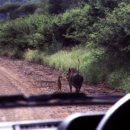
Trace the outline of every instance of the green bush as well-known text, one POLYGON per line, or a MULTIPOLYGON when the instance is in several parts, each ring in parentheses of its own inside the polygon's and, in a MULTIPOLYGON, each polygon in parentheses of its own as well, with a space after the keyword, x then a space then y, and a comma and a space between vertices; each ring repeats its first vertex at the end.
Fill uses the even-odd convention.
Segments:
POLYGON ((127 5, 127 4, 122 3, 118 8, 114 8, 116 9, 111 13, 107 13, 107 14, 106 18, 101 20, 99 24, 96 23, 95 26, 97 29, 97 31, 91 34, 89 38, 90 38, 91 41, 96 41, 97 46, 101 46, 105 48, 106 49, 106 53, 114 53, 111 55, 116 55, 117 57, 119 56, 124 57, 122 56, 126 57, 130 54, 129 50, 130 42, 129 43, 130 39, 130 19, 129 15, 130 11, 130 4, 127 5), (94 38, 94 39, 92 39, 93 37, 91 36, 95 35, 94 38))
POLYGON ((108 81, 107 79, 108 84, 115 87, 115 86, 125 88, 123 89, 128 89, 128 85, 127 84, 129 81, 129 76, 130 72, 128 68, 127 70, 124 68, 120 68, 122 69, 118 69, 114 71, 111 73, 110 74, 108 77, 108 81))
POLYGON ((80 43, 85 43, 87 40, 87 34, 90 32, 89 25, 91 21, 89 21, 89 15, 88 17, 90 7, 88 6, 90 5, 87 5, 82 8, 76 8, 65 12, 59 19, 60 21, 56 23, 55 28, 55 30, 57 30, 59 34, 57 34, 58 38, 56 36, 56 39, 60 39, 64 46, 73 46, 80 43))
POLYGON ((130 77, 128 75, 126 78, 122 80, 121 88, 128 92, 130 91, 130 77))
POLYGON ((43 64, 46 57, 45 53, 43 53, 37 50, 30 50, 26 51, 26 53, 24 55, 24 59, 26 59, 26 60, 31 62, 42 63, 43 64))
MULTIPOLYGON (((50 19, 50 17, 43 15, 34 15, 36 16, 32 16, 25 18, 20 18, 16 20, 7 22, 5 24, 1 24, 0 31, 0 46, 4 46, 11 49, 11 48, 15 48, 14 47, 21 51, 27 51, 25 50, 29 48, 32 49, 44 49, 44 47, 49 46, 48 43, 44 42, 47 41, 44 39, 48 37, 47 36, 43 34, 42 34, 40 30, 42 26, 47 27, 49 24, 47 24, 47 22, 49 23, 50 19)), ((48 30, 43 30, 46 31, 48 30)))
POLYGON ((55 54, 48 56, 46 60, 47 62, 45 63, 49 64, 49 65, 66 72, 68 69, 69 68, 75 68, 80 71, 83 75, 84 76, 84 80, 89 83, 95 83, 95 84, 100 82, 104 82, 105 79, 107 74, 107 68, 106 68, 104 63, 103 62, 103 50, 89 50, 81 48, 79 49, 73 49, 70 51, 61 51, 55 54))
POLYGON ((109 75, 108 82, 108 84, 115 86, 120 86, 121 85, 122 75, 123 72, 116 71, 112 73, 109 75))

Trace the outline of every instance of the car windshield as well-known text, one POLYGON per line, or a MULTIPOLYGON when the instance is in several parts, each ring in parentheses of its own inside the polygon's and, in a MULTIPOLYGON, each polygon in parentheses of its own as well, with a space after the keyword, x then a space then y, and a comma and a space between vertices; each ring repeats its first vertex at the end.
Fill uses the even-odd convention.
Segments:
MULTIPOLYGON (((130 55, 130 4, 129 0, 50 0, 0 0, 0 104, 4 102, 5 98, 2 96, 7 96, 6 100, 11 99, 10 96, 19 95, 24 95, 25 98, 33 96, 52 94, 56 94, 60 93, 60 98, 65 97, 65 92, 71 99, 71 95, 76 94, 84 93, 85 95, 98 97, 101 96, 107 96, 101 98, 108 98, 113 95, 117 96, 121 95, 122 96, 129 92, 130 88, 130 65, 129 61, 130 55)), ((103 104, 102 103, 86 105, 80 103, 72 106, 68 105, 39 107, 40 106, 32 107, 20 107, 0 109, 0 121, 14 121, 52 119, 57 119, 55 120, 63 119, 69 115, 75 113, 84 113, 105 112, 113 105, 109 103, 103 104)), ((76 99, 76 97, 72 100, 76 99)))

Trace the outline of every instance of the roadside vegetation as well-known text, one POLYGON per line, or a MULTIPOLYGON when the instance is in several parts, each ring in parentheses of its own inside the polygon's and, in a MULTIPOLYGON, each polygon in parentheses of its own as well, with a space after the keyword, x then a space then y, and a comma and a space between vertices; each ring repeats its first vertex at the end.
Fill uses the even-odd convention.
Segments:
MULTIPOLYGON (((35 12, 23 17, 19 17, 14 19, 10 19, 0 23, 0 54, 16 58, 22 58, 31 62, 35 62, 43 64, 46 64, 66 72, 69 67, 74 67, 78 69, 84 76, 85 82, 93 84, 105 83, 113 87, 119 87, 127 91, 130 91, 130 24, 130 2, 122 0, 108 0, 104 2, 104 0, 96 0, 94 3, 93 0, 87 0, 89 1, 81 0, 80 2, 77 0, 42 0, 42 4, 36 3, 31 5, 35 8, 35 12)), ((24 9, 24 8, 15 5, 15 9, 17 8, 24 9)), ((26 9, 31 6, 26 5, 26 9)))

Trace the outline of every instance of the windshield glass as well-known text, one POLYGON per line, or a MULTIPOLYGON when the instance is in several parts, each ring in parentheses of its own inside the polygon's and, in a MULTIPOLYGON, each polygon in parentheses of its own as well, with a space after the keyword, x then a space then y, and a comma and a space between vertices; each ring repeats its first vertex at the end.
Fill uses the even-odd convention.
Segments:
MULTIPOLYGON (((91 96, 102 95, 108 96, 109 95, 124 95, 129 92, 130 88, 129 86, 130 82, 129 52, 130 38, 130 4, 129 0, 124 1, 122 0, 76 0, 0 0, 0 96, 7 96, 20 94, 26 97, 34 95, 42 95, 60 93, 84 93, 91 96)), ((0 109, 0 121, 10 121, 44 119, 63 119, 71 114, 79 112, 91 113, 96 112, 106 112, 111 106, 110 104, 106 105, 99 104, 97 105, 89 105, 61 106, 33 107, 0 109)))

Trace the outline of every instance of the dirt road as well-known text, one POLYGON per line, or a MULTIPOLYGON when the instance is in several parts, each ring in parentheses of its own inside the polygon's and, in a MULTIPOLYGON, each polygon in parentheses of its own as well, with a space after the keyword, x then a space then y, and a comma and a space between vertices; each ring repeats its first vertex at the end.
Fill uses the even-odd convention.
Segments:
MULTIPOLYGON (((54 69, 50 68, 46 66, 35 64, 20 60, 16 60, 3 57, 0 57, 0 95, 6 95, 23 94, 26 96, 42 94, 52 93, 57 92, 57 85, 56 83, 58 75, 62 74, 63 76, 63 73, 54 69)), ((111 107, 106 105, 107 106, 83 106, 55 107, 31 108, 27 108, 17 109, 19 108, 12 109, 0 110, 0 121, 10 121, 27 120, 31 120, 40 119, 38 120, 45 119, 63 119, 69 115, 76 112, 88 112, 88 113, 96 111, 106 111, 111 107)), ((81 91, 86 93, 87 94, 100 94, 104 95, 109 94, 123 94, 125 93, 120 90, 112 89, 105 86, 104 85, 92 86, 85 84, 84 84, 81 90, 81 91)), ((66 79, 61 82, 63 83, 63 87, 62 91, 65 92, 69 92, 69 88, 66 79)))

